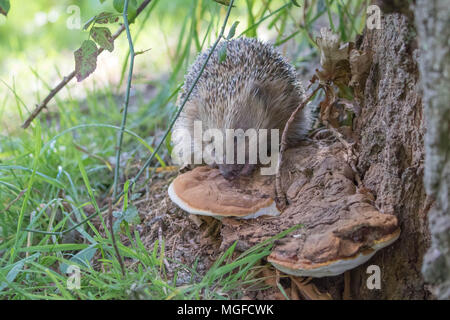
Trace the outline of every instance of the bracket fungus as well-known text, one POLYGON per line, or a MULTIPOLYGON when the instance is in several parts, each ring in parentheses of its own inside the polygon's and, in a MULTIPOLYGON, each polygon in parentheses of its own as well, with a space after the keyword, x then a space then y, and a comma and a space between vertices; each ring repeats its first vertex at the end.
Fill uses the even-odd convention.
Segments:
POLYGON ((258 176, 253 179, 244 177, 232 182, 226 180, 220 173, 218 169, 214 169, 204 166, 194 169, 178 176, 171 184, 168 190, 169 196, 173 202, 188 213, 201 215, 212 216, 217 218, 228 217, 236 217, 245 219, 256 218, 263 215, 274 216, 280 214, 273 199, 273 195, 272 178, 258 176))
MULTIPOLYGON (((400 233, 400 229, 395 229, 395 231, 386 235, 381 235, 377 238, 361 240, 349 239, 343 239, 333 232, 328 232, 322 235, 318 234, 312 234, 304 244, 302 253, 294 252, 288 247, 298 247, 298 242, 293 245, 287 242, 283 245, 277 247, 271 254, 268 259, 276 268, 285 273, 297 276, 318 278, 339 275, 366 262, 379 250, 391 244, 398 239, 400 233)), ((397 223, 394 219, 393 223, 397 223)))
POLYGON ((306 140, 302 145, 286 150, 285 161, 281 173, 282 188, 286 195, 289 206, 279 216, 273 200, 275 196, 275 177, 256 174, 249 178, 240 177, 234 182, 229 182, 222 177, 218 170, 200 166, 175 178, 169 189, 170 198, 179 206, 190 213, 214 216, 223 218, 221 228, 222 248, 226 248, 238 241, 237 248, 244 250, 296 225, 302 224, 301 228, 276 242, 268 259, 278 270, 292 275, 306 277, 323 277, 341 274, 366 262, 379 250, 393 243, 400 235, 397 218, 393 215, 379 212, 374 205, 374 198, 368 189, 355 186, 355 174, 347 162, 348 153, 342 143, 328 140, 306 140), (265 217, 261 215, 272 215, 276 217, 265 217))
POLYGON ((244 250, 300 223, 302 228, 276 242, 268 259, 279 270, 292 275, 307 277, 321 277, 338 275, 365 263, 379 250, 393 243, 399 236, 400 232, 397 219, 394 215, 381 213, 375 208, 374 199, 370 191, 364 188, 358 188, 355 184, 355 174, 347 162, 347 150, 341 143, 322 140, 313 140, 286 151, 285 162, 281 174, 282 188, 286 195, 289 204, 279 217, 266 219, 262 218, 250 220, 236 220, 228 218, 222 220, 222 246, 225 248, 238 240, 238 246, 244 250))

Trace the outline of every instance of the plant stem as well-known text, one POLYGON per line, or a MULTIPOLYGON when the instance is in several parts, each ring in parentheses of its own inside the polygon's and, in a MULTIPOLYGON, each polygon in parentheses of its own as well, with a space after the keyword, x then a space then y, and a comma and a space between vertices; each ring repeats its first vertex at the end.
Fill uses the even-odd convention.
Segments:
POLYGON ((128 6, 129 0, 125 0, 123 15, 124 23, 129 45, 130 53, 130 62, 128 80, 125 99, 125 105, 124 105, 122 121, 117 145, 116 154, 116 163, 114 172, 113 193, 113 199, 115 199, 117 194, 118 188, 118 184, 120 169, 120 163, 121 149, 123 141, 124 130, 126 125, 127 116, 129 101, 131 86, 134 64, 135 54, 134 47, 131 36, 129 28, 128 15, 128 6))
POLYGON ((112 200, 110 197, 109 202, 109 210, 108 210, 110 230, 113 247, 115 251, 118 260, 121 268, 122 274, 125 277, 126 274, 124 265, 123 260, 118 249, 115 237, 113 225, 113 217, 112 204, 112 200))

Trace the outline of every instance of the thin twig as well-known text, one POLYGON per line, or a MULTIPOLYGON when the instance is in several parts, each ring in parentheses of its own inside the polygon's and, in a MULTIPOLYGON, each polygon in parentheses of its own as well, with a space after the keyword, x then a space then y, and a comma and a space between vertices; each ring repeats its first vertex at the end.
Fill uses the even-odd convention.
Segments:
POLYGON ((16 198, 9 203, 3 211, 3 212, 7 212, 11 207, 14 203, 15 203, 24 195, 27 190, 27 188, 26 188, 20 192, 16 198))
POLYGON ((276 200, 277 208, 282 211, 286 208, 287 204, 287 199, 285 194, 282 189, 281 182, 281 168, 283 164, 283 156, 287 147, 287 134, 291 125, 295 118, 298 112, 303 109, 306 105, 321 87, 319 85, 310 95, 306 97, 303 101, 294 111, 291 115, 284 128, 282 135, 280 150, 278 154, 278 161, 277 168, 275 189, 276 195, 276 200))
MULTIPOLYGON (((31 123, 47 105, 61 89, 65 87, 76 75, 76 71, 72 71, 70 74, 63 78, 59 84, 53 89, 49 93, 40 104, 38 104, 30 115, 21 126, 24 129, 28 128, 31 123)), ((136 17, 143 11, 152 0, 146 0, 138 7, 136 17)), ((121 25, 117 31, 112 36, 113 41, 120 36, 125 29, 125 25, 121 25)), ((100 55, 105 49, 101 48, 98 51, 97 55, 100 55)))
POLYGON ((134 47, 129 28, 128 15, 128 8, 129 0, 125 0, 123 15, 124 23, 128 40, 130 53, 130 62, 128 80, 125 99, 125 103, 124 107, 122 120, 118 140, 116 152, 116 163, 114 172, 113 193, 113 198, 115 198, 117 193, 118 188, 118 184, 120 169, 120 165, 121 147, 122 147, 124 131, 126 123, 128 110, 129 101, 131 86, 134 65, 135 55, 134 47))
MULTIPOLYGON (((109 219, 109 224, 112 242, 113 246, 115 251, 121 268, 122 274, 124 277, 125 275, 125 269, 122 257, 121 256, 117 246, 114 232, 113 227, 113 221, 112 204, 112 200, 110 197, 109 202, 109 213, 108 211, 109 219)), ((127 1, 129 0, 125 0, 127 1)))

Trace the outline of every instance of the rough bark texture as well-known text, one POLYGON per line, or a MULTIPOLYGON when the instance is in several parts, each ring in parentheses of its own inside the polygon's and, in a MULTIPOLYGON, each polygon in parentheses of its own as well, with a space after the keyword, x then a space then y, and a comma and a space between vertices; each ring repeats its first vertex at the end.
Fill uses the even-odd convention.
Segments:
MULTIPOLYGON (((298 224, 304 225, 299 231, 294 232, 277 242, 268 258, 269 262, 275 263, 288 270, 287 272, 304 276, 325 277, 341 273, 360 264, 361 255, 370 256, 377 250, 388 245, 398 237, 398 225, 396 217, 392 215, 379 213, 373 206, 373 195, 366 191, 359 190, 355 185, 354 173, 347 162, 347 149, 339 142, 334 142, 333 135, 327 139, 313 140, 286 151, 286 160, 281 172, 283 188, 289 204, 279 217, 263 217, 258 219, 240 220, 229 218, 223 219, 222 234, 222 248, 227 248, 237 240, 238 249, 247 249, 298 224)), ((272 191, 274 183, 274 176, 265 176, 269 180, 272 191)), ((268 194, 273 197, 273 191, 268 194)))
POLYGON ((429 214, 429 223, 432 236, 432 245, 424 258, 423 273, 426 280, 434 285, 434 292, 439 299, 450 299, 450 208, 449 204, 450 194, 450 97, 449 89, 450 85, 450 51, 448 41, 450 37, 450 13, 448 0, 440 0, 432 1, 418 0, 416 4, 415 17, 421 52, 420 64, 421 80, 423 91, 423 102, 427 127, 427 132, 425 138, 425 184, 427 193, 434 196, 436 200, 435 204, 429 214))
POLYGON ((375 203, 380 212, 394 214, 398 219, 402 232, 399 240, 390 247, 377 253, 368 263, 352 271, 352 293, 355 298, 364 299, 423 299, 431 296, 425 288, 421 272, 422 258, 429 245, 429 235, 426 218, 430 203, 426 196, 423 181, 424 162, 423 139, 425 129, 417 63, 418 50, 416 49, 415 30, 411 15, 393 11, 382 15, 382 30, 367 30, 362 38, 361 49, 372 51, 373 55, 370 73, 366 82, 360 115, 354 124, 355 135, 358 139, 356 147, 359 155, 358 168, 363 178, 363 183, 376 197, 375 203), (366 270, 369 265, 378 265, 381 270, 381 289, 369 290, 366 284, 368 276, 366 270))

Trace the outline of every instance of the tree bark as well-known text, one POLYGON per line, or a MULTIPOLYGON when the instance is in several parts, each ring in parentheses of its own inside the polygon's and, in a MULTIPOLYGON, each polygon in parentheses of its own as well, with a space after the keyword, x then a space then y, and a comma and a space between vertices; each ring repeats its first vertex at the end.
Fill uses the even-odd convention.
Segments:
POLYGON ((402 232, 399 240, 391 246, 379 252, 367 263, 351 272, 353 298, 362 299, 425 299, 430 297, 421 273, 422 259, 429 245, 429 235, 426 217, 432 202, 426 195, 423 179, 424 169, 424 143, 425 125, 419 79, 418 54, 413 15, 407 10, 409 1, 402 1, 401 11, 391 7, 382 14, 382 29, 366 30, 361 42, 360 49, 373 52, 371 68, 364 89, 364 98, 361 104, 361 114, 354 123, 354 131, 357 138, 356 149, 358 153, 358 169, 362 175, 363 184, 376 196, 375 204, 379 211, 396 215, 402 232), (381 289, 369 289, 366 283, 369 276, 366 271, 369 265, 378 265, 381 270, 381 289))
POLYGON ((427 193, 435 197, 436 201, 428 216, 432 240, 432 244, 425 257, 422 269, 425 279, 433 285, 433 293, 440 299, 450 299, 450 207, 449 203, 450 195, 450 52, 449 44, 450 34, 450 13, 448 0, 438 0, 432 1, 416 0, 415 18, 421 51, 421 57, 419 62, 423 92, 423 101, 427 130, 425 137, 425 185, 427 193))

